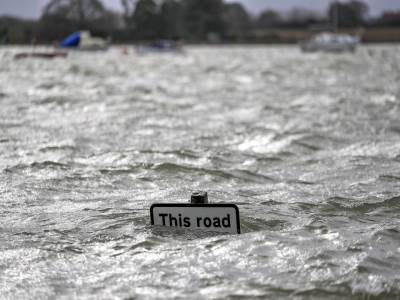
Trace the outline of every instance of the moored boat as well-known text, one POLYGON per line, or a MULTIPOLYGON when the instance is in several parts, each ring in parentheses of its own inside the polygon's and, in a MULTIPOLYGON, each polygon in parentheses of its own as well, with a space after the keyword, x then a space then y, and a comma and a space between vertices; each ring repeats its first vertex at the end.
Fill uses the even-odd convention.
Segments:
POLYGON ((78 50, 89 51, 98 51, 107 50, 109 46, 109 42, 103 38, 91 36, 90 31, 80 31, 72 34, 66 38, 59 44, 59 48, 66 49, 78 50))
POLYGON ((17 53, 14 57, 14 59, 37 58, 48 59, 59 58, 63 58, 67 57, 68 53, 64 52, 57 51, 55 52, 27 52, 17 53))
POLYGON ((330 33, 321 33, 312 37, 311 39, 300 44, 302 51, 307 52, 315 52, 319 51, 328 52, 344 52, 348 51, 353 52, 355 51, 360 42, 360 38, 356 36, 352 36, 348 34, 330 33))
POLYGON ((140 46, 136 48, 136 49, 139 54, 154 53, 179 53, 183 52, 182 44, 179 42, 168 40, 159 40, 145 46, 140 46))

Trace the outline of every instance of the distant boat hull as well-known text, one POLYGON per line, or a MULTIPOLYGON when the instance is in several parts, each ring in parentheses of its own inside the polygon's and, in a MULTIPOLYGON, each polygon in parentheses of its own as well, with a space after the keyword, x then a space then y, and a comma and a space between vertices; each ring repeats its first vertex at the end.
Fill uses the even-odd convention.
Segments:
POLYGON ((174 41, 164 40, 160 40, 146 46, 140 46, 136 48, 137 53, 141 54, 152 53, 181 53, 183 52, 182 45, 179 43, 174 41))
POLYGON ((137 46, 136 51, 139 54, 156 53, 181 53, 184 52, 180 49, 162 49, 151 47, 138 47, 137 46))
POLYGON ((54 53, 48 52, 22 52, 24 53, 19 53, 14 56, 14 59, 36 58, 46 59, 63 58, 67 57, 68 54, 65 52, 52 52, 54 53))

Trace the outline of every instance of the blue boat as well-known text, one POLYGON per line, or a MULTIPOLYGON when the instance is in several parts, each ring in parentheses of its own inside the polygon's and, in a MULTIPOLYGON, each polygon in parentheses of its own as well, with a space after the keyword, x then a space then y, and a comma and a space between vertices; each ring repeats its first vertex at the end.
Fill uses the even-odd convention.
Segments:
POLYGON ((108 50, 109 45, 107 41, 101 38, 97 37, 92 37, 89 31, 80 31, 72 34, 63 40, 59 45, 60 48, 67 49, 71 49, 91 51, 102 50, 108 50))
POLYGON ((181 43, 173 41, 167 40, 158 40, 146 46, 141 46, 137 48, 136 49, 139 54, 154 53, 183 53, 183 49, 181 43))

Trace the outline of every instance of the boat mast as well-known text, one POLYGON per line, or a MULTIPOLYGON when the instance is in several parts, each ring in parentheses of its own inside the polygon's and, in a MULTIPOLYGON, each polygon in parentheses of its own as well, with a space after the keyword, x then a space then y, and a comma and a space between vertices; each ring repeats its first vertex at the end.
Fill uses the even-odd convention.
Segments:
POLYGON ((333 28, 335 33, 339 32, 338 31, 339 23, 339 8, 340 2, 338 1, 334 1, 333 18, 333 24, 334 28, 333 28))

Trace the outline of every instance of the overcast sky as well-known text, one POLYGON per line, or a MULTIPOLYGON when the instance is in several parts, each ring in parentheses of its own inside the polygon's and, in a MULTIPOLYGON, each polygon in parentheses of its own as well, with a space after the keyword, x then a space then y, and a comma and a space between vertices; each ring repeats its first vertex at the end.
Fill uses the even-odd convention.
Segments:
MULTIPOLYGON (((281 11, 287 11, 293 8, 298 7, 306 8, 320 12, 324 12, 327 8, 328 4, 333 0, 229 0, 229 2, 242 2, 254 15, 264 9, 269 8, 281 11)), ((28 18, 38 18, 41 14, 43 8, 49 0, 0 0, 0 15, 13 15, 28 18)), ((370 6, 370 15, 379 15, 385 10, 400 10, 400 0, 364 0, 370 6)), ((120 9, 120 0, 102 0, 107 6, 116 10, 120 9)))

